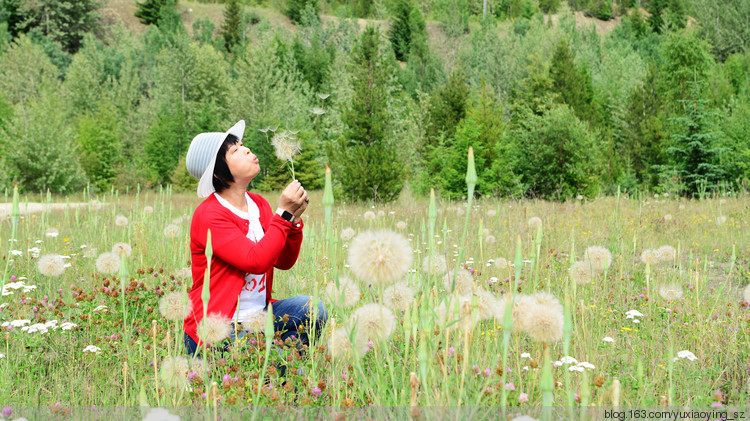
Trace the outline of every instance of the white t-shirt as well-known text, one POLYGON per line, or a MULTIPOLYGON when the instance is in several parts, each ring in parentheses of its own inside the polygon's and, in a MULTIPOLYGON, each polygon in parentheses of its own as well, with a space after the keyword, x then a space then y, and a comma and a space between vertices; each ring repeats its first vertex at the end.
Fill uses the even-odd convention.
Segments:
MULTIPOLYGON (((266 274, 246 274, 245 279, 245 284, 239 296, 238 306, 234 316, 233 320, 240 322, 245 321, 248 316, 252 315, 265 307, 266 295, 266 274)), ((249 221, 248 226, 247 238, 254 242, 257 242, 265 235, 259 219, 259 209, 249 195, 245 194, 247 202, 248 212, 242 212, 216 193, 214 193, 219 203, 240 217, 249 221)))

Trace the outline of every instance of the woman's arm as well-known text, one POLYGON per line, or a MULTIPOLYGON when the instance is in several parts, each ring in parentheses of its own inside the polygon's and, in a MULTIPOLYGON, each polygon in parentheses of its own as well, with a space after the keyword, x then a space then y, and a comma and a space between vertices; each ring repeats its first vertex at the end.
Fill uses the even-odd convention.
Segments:
POLYGON ((212 249, 214 256, 247 273, 260 274, 267 272, 277 261, 287 243, 287 235, 292 224, 277 215, 272 216, 268 229, 261 240, 256 243, 248 239, 245 232, 231 219, 221 212, 214 210, 209 210, 200 216, 201 220, 197 225, 197 232, 193 233, 196 237, 198 244, 205 248, 206 240, 206 233, 210 228, 212 249))

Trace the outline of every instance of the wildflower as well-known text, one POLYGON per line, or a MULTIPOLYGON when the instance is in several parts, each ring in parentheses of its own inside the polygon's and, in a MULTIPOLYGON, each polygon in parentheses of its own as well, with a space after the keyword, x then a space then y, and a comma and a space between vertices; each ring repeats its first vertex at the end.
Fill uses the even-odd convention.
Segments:
POLYGON ((451 346, 448 350, 447 352, 447 356, 450 357, 454 355, 455 353, 455 348, 451 346))
POLYGON ((722 225, 726 223, 727 219, 727 217, 723 215, 718 217, 717 216, 716 221, 717 225, 722 225))
POLYGON ((429 274, 437 275, 441 275, 445 273, 447 269, 447 265, 445 256, 440 255, 436 255, 431 257, 426 257, 422 262, 422 270, 429 274))
POLYGON ((102 349, 98 347, 93 345, 88 345, 90 346, 85 347, 83 351, 84 352, 98 353, 98 352, 102 349))
POLYGON ((142 421, 179 421, 180 417, 176 415, 170 413, 167 409, 161 408, 151 408, 142 421))
POLYGON ((104 274, 111 274, 115 273, 119 271, 121 261, 119 257, 115 254, 110 252, 105 252, 98 257, 96 261, 96 267, 98 271, 104 274))
POLYGON ((347 242, 353 238, 355 234, 355 232, 352 228, 348 227, 343 229, 340 235, 340 238, 345 242, 347 242))
POLYGON ((192 303, 184 292, 172 292, 165 295, 159 300, 159 310, 162 316, 168 320, 184 320, 187 316, 187 315, 192 313, 192 303))
POLYGON ((675 260, 676 256, 676 250, 671 246, 667 245, 663 245, 657 249, 652 252, 655 258, 658 262, 665 263, 671 263, 675 260))
POLYGON ((207 343, 212 344, 220 343, 231 335, 231 327, 228 319, 214 313, 209 315, 204 319, 203 319, 198 327, 198 335, 200 339, 207 343))
POLYGON ((330 95, 331 94, 322 93, 318 93, 317 96, 322 100, 323 100, 327 99, 330 95))
POLYGON ((570 356, 566 356, 562 358, 561 357, 561 362, 565 364, 578 364, 578 360, 570 356))
POLYGON ((128 218, 123 215, 117 215, 115 220, 115 224, 118 226, 123 227, 127 226, 129 223, 128 218))
POLYGON ((376 219, 376 215, 375 212, 371 211, 368 211, 363 214, 365 220, 369 220, 370 221, 376 219))
POLYGON ((592 370, 596 368, 595 367, 594 365, 587 362, 581 362, 577 364, 577 365, 586 369, 592 370))
POLYGON ((84 247, 83 256, 85 258, 92 258, 96 256, 97 256, 98 252, 97 248, 89 247, 85 248, 84 247))
POLYGON ((386 284, 397 281, 408 271, 412 264, 412 250, 407 240, 399 234, 386 230, 379 231, 369 231, 359 234, 352 242, 349 248, 348 261, 353 273, 362 280, 373 283, 386 284))
POLYGON ((313 387, 310 392, 313 397, 316 398, 320 397, 322 394, 322 392, 320 388, 318 387, 313 387))
POLYGON ((574 371, 581 372, 585 371, 585 368, 581 366, 572 366, 567 369, 570 371, 574 371))
POLYGON ((152 214, 154 212, 154 208, 151 206, 145 206, 143 209, 144 213, 148 214, 152 214))
POLYGON ((660 287, 659 293, 661 297, 668 301, 673 301, 678 300, 682 297, 683 293, 682 287, 676 284, 667 284, 669 285, 664 285, 660 287))
POLYGON ((614 339, 608 336, 605 336, 602 340, 602 341, 612 343, 614 342, 614 339))
POLYGON ((489 235, 485 237, 485 244, 492 245, 496 244, 497 243, 497 239, 492 235, 489 235))
POLYGON ((296 136, 292 131, 285 130, 274 134, 271 142, 275 149, 275 154, 278 159, 284 161, 293 161, 294 156, 301 151, 301 143, 297 140, 296 136))
POLYGON ((91 311, 96 312, 97 312, 108 309, 109 308, 105 305, 100 305, 98 306, 91 311))
POLYGON ((671 214, 665 214, 663 218, 663 219, 665 222, 669 222, 672 221, 673 217, 671 214))
POLYGON ((120 257, 124 256, 129 257, 132 253, 132 249, 130 245, 126 243, 122 242, 117 242, 119 243, 115 243, 112 249, 112 253, 120 257))
POLYGON ((174 224, 170 224, 165 227, 164 231, 164 235, 168 238, 174 238, 178 236, 180 232, 180 228, 178 225, 174 224))
POLYGON ((373 339, 387 339, 395 330, 396 325, 394 316, 390 309, 378 304, 373 303, 362 306, 352 313, 352 321, 356 326, 356 331, 357 335, 356 342, 357 347, 360 354, 364 354, 367 350, 367 342, 373 339))
POLYGON ((186 358, 182 356, 173 357, 167 358, 162 362, 161 367, 160 376, 162 381, 167 387, 175 389, 181 389, 187 384, 189 368, 188 362, 186 358))
POLYGON ((687 350, 683 350, 683 351, 678 352, 677 357, 673 360, 676 361, 679 359, 687 359, 691 361, 694 361, 698 359, 693 353, 687 350))
POLYGON ((460 267, 457 271, 449 271, 444 277, 444 285, 447 291, 451 291, 452 286, 454 292, 458 294, 466 294, 471 293, 474 284, 474 280, 470 272, 460 267))
POLYGON ((658 263, 659 261, 654 250, 652 249, 647 249, 642 252, 640 259, 642 263, 652 266, 658 263))
POLYGON ((505 389, 509 391, 514 391, 515 389, 515 387, 513 383, 511 382, 509 382, 505 384, 505 389))
POLYGON ((334 330, 328 340, 328 348, 331 352, 331 356, 336 359, 342 358, 347 359, 352 355, 353 349, 346 327, 341 327, 334 330))
POLYGON ((549 293, 543 292, 536 292, 532 297, 534 303, 541 306, 553 309, 554 311, 562 313, 563 311, 563 307, 559 300, 553 295, 549 293))
POLYGON ((383 291, 382 302, 385 306, 390 308, 395 311, 402 311, 407 309, 412 302, 416 293, 414 289, 409 286, 406 282, 399 282, 387 288, 383 291))
POLYGON ((589 261, 592 269, 597 272, 603 272, 611 264, 612 258, 612 254, 607 248, 600 246, 592 246, 587 248, 584 255, 584 260, 589 261))
POLYGON ((65 267, 65 263, 63 259, 60 255, 56 254, 47 254, 42 256, 37 263, 37 266, 40 273, 45 276, 54 277, 60 276, 64 271, 65 267))
POLYGON ((406 229, 407 225, 408 224, 404 221, 398 221, 396 225, 396 227, 398 230, 402 230, 406 229))
POLYGON ((248 315, 244 316, 244 320, 243 320, 241 325, 243 330, 253 333, 265 333, 267 317, 268 317, 267 311, 263 310, 258 310, 248 315))
POLYGON ((327 295, 331 300, 331 302, 346 308, 353 306, 358 302, 361 294, 359 288, 356 283, 345 277, 340 277, 338 281, 338 288, 335 282, 332 282, 327 285, 326 290, 327 295))
POLYGON ((316 115, 321 115, 325 114, 325 111, 321 108, 317 107, 315 107, 311 109, 311 113, 315 114, 316 115))
POLYGON ((636 317, 644 317, 644 315, 638 311, 636 310, 630 310, 625 313, 627 319, 633 319, 636 317))
POLYGON ((70 322, 65 322, 60 325, 61 330, 65 331, 73 329, 73 328, 78 326, 77 324, 70 322))
POLYGON ((590 282, 593 274, 591 264, 586 261, 576 261, 568 270, 569 275, 577 284, 582 285, 586 284, 590 282))
POLYGON ((58 236, 59 234, 59 230, 53 227, 51 227, 47 229, 45 233, 46 237, 54 238, 58 236))
POLYGON ((520 404, 521 403, 525 403, 529 401, 528 395, 525 393, 520 393, 518 399, 520 404))
POLYGON ((493 209, 488 209, 486 213, 488 217, 492 217, 496 216, 496 211, 493 209))
POLYGON ((527 321, 524 323, 526 331, 532 339, 540 342, 549 343, 559 341, 563 335, 563 314, 562 309, 557 309, 552 307, 536 304, 529 312, 527 321))
MULTIPOLYGON (((516 330, 526 331, 529 325, 530 314, 536 305, 532 297, 524 294, 515 294, 513 302, 513 307, 511 311, 513 325, 516 330)), ((511 298, 510 293, 504 297, 507 306, 511 298)))

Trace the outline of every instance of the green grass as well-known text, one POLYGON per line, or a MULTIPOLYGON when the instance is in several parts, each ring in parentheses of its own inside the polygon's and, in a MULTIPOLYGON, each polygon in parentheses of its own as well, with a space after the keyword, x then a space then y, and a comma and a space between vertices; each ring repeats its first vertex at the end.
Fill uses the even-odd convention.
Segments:
MULTIPOLYGON (((300 358, 287 346, 278 358, 292 358, 286 387, 276 373, 270 373, 272 388, 257 388, 265 354, 263 338, 235 344, 230 354, 209 358, 209 375, 195 379, 188 390, 172 390, 154 382, 154 347, 157 367, 165 357, 181 353, 182 327, 160 317, 157 304, 162 293, 189 288, 192 281, 173 277, 179 270, 189 266, 189 217, 200 201, 192 195, 144 192, 138 195, 97 197, 104 206, 25 216, 18 224, 17 242, 10 242, 11 219, 2 222, 0 237, 8 273, 37 288, 2 297, 1 323, 28 318, 32 324, 48 320, 69 321, 79 325, 72 330, 30 334, 15 327, 0 337, 0 390, 4 390, 0 406, 64 409, 147 404, 201 409, 215 402, 201 394, 215 380, 222 406, 412 406, 412 386, 417 407, 501 405, 502 370, 515 389, 507 392, 508 405, 536 410, 541 407, 544 346, 515 330, 510 336, 507 366, 502 368, 503 331, 500 324, 485 320, 464 334, 456 325, 440 326, 434 312, 447 295, 441 277, 423 275, 420 262, 428 255, 428 200, 408 197, 388 206, 334 205, 331 241, 326 240, 321 191, 312 195, 301 255, 292 271, 276 271, 274 297, 325 294, 325 287, 339 276, 354 277, 347 267, 347 247, 338 235, 348 226, 358 232, 384 228, 396 231, 399 220, 407 223, 402 233, 415 251, 409 283, 421 285, 411 307, 399 316, 395 334, 358 359, 342 360, 329 358, 327 335, 310 348, 310 358, 300 358), (127 316, 123 324, 119 278, 97 274, 94 258, 84 258, 82 246, 108 252, 115 242, 128 242, 134 250, 128 260, 127 316), (70 256, 70 265, 59 279, 40 276, 36 260, 27 249, 70 256), (174 222, 182 228, 177 238, 165 238, 164 228, 174 222), (113 224, 118 213, 130 218, 126 228, 113 224), (362 217, 367 209, 382 214, 371 221, 362 217), (97 354, 82 352, 88 344, 102 348, 97 354), (44 236, 48 227, 57 227, 59 237, 44 236), (155 319, 157 328, 155 344, 150 327, 155 319), (529 402, 519 402, 520 393, 527 393, 529 402), (108 306, 107 311, 92 311, 101 304, 108 306), (413 371, 419 386, 409 384, 413 371), (22 256, 13 256, 9 250, 21 250, 22 256), (127 386, 123 368, 127 361, 127 386), (222 382, 227 373, 233 380, 222 382)), ((568 393, 582 395, 591 405, 611 405, 609 390, 616 378, 621 383, 620 405, 645 406, 671 403, 676 406, 710 406, 718 389, 727 406, 748 404, 748 311, 741 293, 749 278, 750 237, 747 197, 693 201, 647 197, 641 200, 606 198, 579 202, 553 203, 538 201, 479 200, 471 207, 466 248, 460 246, 467 210, 463 202, 437 202, 435 252, 453 260, 463 251, 461 266, 474 270, 475 286, 500 296, 511 291, 530 293, 545 290, 571 305, 572 331, 569 355, 596 367, 584 373, 566 371, 568 364, 551 369, 558 386, 552 394, 554 405, 566 405, 568 393), (591 284, 573 286, 566 272, 572 260, 581 260, 585 248, 595 245, 606 246, 614 256, 606 277, 600 273, 591 284), (642 250, 666 244, 680 249, 676 264, 648 269, 638 260, 642 250), (500 256, 513 262, 519 238, 522 258, 520 279, 488 262, 500 256), (682 299, 670 303, 658 296, 659 285, 676 282, 685 290, 682 299), (543 219, 539 257, 527 221, 532 215, 543 219), (693 352, 698 359, 671 361, 683 349, 693 352), (631 309, 645 314, 638 325, 624 315, 631 309), (486 236, 493 235, 498 242, 487 245, 486 236), (721 215, 728 217, 722 226, 715 221, 721 215)), ((352 309, 341 308, 324 296, 331 320, 341 327, 356 307, 378 300, 379 290, 360 283, 362 298, 352 309)), ((562 341, 548 345, 552 362, 565 357, 562 341)), ((268 194, 269 203, 276 204, 277 194, 268 194)))

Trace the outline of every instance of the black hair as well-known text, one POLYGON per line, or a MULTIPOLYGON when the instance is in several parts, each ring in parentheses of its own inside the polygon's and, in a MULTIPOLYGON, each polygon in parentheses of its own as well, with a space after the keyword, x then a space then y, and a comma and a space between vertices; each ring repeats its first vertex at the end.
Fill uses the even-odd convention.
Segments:
POLYGON ((224 190, 230 187, 229 184, 234 182, 234 179, 228 167, 226 160, 226 154, 230 147, 238 143, 239 139, 236 135, 228 134, 217 153, 212 181, 214 188, 217 193, 220 193, 224 190))

